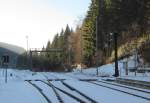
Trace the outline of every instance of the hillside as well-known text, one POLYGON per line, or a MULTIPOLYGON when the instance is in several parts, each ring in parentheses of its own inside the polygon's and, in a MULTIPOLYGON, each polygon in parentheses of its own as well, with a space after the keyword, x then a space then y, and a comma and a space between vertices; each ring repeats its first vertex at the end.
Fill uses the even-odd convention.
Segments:
MULTIPOLYGON (((120 59, 125 58, 123 57, 127 57, 131 55, 135 55, 135 53, 139 54, 145 61, 146 62, 150 62, 149 58, 150 46, 150 36, 142 36, 135 39, 136 38, 130 38, 129 37, 130 41, 126 41, 125 43, 120 44, 120 46, 118 48, 118 55, 120 59)), ((109 61, 113 61, 114 59, 114 51, 113 49, 110 59, 109 57, 109 61)))
POLYGON ((21 47, 14 45, 1 42, 0 43, 0 47, 8 50, 13 52, 17 54, 21 54, 25 52, 25 49, 21 47))

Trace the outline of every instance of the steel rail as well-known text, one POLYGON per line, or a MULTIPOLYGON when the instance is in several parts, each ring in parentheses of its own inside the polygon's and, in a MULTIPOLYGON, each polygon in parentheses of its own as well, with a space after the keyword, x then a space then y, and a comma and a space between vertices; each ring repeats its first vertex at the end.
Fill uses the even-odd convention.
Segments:
POLYGON ((27 82, 38 90, 41 95, 45 98, 48 103, 52 103, 50 99, 42 92, 42 89, 35 84, 34 85, 31 81, 27 81, 27 82))
POLYGON ((127 94, 137 97, 150 101, 150 98, 149 98, 142 96, 132 93, 118 89, 108 86, 97 83, 90 81, 84 81, 86 82, 97 85, 101 87, 103 87, 113 90, 121 92, 127 94))

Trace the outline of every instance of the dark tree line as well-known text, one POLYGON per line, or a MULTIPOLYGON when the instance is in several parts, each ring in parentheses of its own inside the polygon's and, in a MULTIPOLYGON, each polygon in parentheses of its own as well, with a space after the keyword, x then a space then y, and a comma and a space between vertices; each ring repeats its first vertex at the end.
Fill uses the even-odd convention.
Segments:
MULTIPOLYGON (((140 42, 140 37, 141 38, 144 39, 144 36, 149 35, 150 35, 150 1, 148 0, 92 0, 92 2, 87 13, 87 15, 83 22, 82 26, 81 28, 83 32, 84 44, 84 60, 86 64, 90 66, 95 65, 94 61, 99 62, 97 63, 102 64, 113 61, 112 57, 113 49, 113 39, 110 33, 118 33, 118 41, 119 47, 121 47, 127 43, 136 42, 140 42), (97 38, 97 47, 96 44, 96 36, 97 38), (97 32, 97 37, 96 35, 97 32)), ((120 58, 126 55, 126 54, 122 53, 124 48, 119 51, 121 52, 119 56, 120 58)), ((145 43, 146 39, 142 41, 145 43)), ((137 44, 137 45, 141 45, 139 44, 141 43, 137 44)), ((130 49, 131 52, 131 48, 127 48, 130 49)))
MULTIPOLYGON (((147 44, 148 40, 145 37, 150 35, 150 0, 91 0, 91 5, 90 5, 86 15, 81 25, 77 25, 76 29, 73 31, 67 24, 66 28, 61 30, 61 32, 56 34, 52 42, 48 41, 47 46, 42 50, 48 50, 54 48, 59 48, 63 49, 63 52, 57 53, 53 52, 53 53, 46 52, 48 53, 42 53, 34 54, 34 61, 35 61, 33 65, 34 67, 47 68, 50 70, 55 70, 55 66, 66 68, 70 68, 70 66, 81 63, 87 65, 85 66, 90 66, 101 65, 113 61, 113 39, 110 33, 118 33, 119 54, 119 58, 121 58, 131 54, 132 48, 131 43, 133 43, 141 41, 147 44)), ((142 48, 142 44, 138 43, 138 48, 141 48, 141 50, 145 50, 142 48)), ((146 48, 144 49, 148 49, 150 48, 146 48)))

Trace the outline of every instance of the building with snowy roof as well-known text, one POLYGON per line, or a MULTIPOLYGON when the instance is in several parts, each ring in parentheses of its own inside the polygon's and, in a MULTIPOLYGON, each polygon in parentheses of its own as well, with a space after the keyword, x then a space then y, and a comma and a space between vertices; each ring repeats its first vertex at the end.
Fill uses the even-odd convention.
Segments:
POLYGON ((4 67, 3 58, 3 57, 7 55, 8 57, 9 55, 9 63, 7 64, 9 68, 10 67, 12 68, 16 67, 17 63, 17 60, 18 56, 25 52, 25 49, 21 47, 9 44, 0 42, 0 61, 1 67, 4 67))

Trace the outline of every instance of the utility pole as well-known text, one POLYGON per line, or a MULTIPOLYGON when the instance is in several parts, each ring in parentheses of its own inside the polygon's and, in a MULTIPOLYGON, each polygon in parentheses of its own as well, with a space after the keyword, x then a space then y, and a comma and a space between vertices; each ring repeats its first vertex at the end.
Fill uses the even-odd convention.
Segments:
POLYGON ((27 53, 28 51, 28 35, 26 36, 27 42, 27 53))
POLYGON ((30 50, 29 54, 30 52, 30 70, 32 71, 33 70, 32 67, 32 51, 30 50))
MULTIPOLYGON (((27 34, 26 36, 27 47, 26 58, 26 65, 28 68, 29 64, 28 66, 29 62, 28 63, 29 58, 28 56, 29 54, 29 50, 28 46, 29 48, 28 39, 29 38, 27 34)), ((24 62, 25 62, 25 61, 24 60, 24 62)))
POLYGON ((69 69, 72 69, 70 68, 71 66, 71 46, 69 46, 69 59, 68 57, 69 61, 68 59, 69 69))
POLYGON ((114 40, 114 44, 115 54, 115 72, 114 76, 117 77, 119 76, 118 63, 118 41, 117 43, 118 39, 118 33, 113 33, 114 40))
POLYGON ((99 73, 98 68, 98 16, 96 19, 96 74, 98 77, 98 71, 99 73))
POLYGON ((81 66, 81 74, 83 72, 82 68, 83 70, 82 66, 83 56, 83 40, 82 29, 81 31, 81 36, 80 34, 81 38, 80 36, 81 40, 80 38, 81 48, 81 58, 80 62, 81 66))
POLYGON ((69 42, 68 47, 68 51, 69 55, 68 53, 68 59, 69 71, 71 70, 71 48, 72 50, 71 45, 71 37, 69 35, 69 39, 68 42, 69 42))

